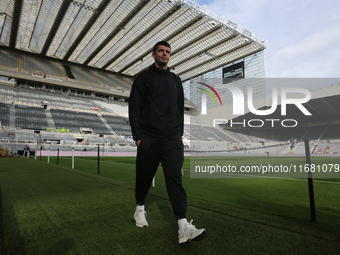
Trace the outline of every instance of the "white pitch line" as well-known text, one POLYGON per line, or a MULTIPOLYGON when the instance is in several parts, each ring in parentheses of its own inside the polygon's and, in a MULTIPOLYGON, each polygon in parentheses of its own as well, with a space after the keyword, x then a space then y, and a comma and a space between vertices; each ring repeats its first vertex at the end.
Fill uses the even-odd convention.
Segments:
MULTIPOLYGON (((126 164, 133 165, 135 164, 120 162, 116 162, 106 161, 102 161, 100 160, 99 162, 111 163, 120 164, 126 164)), ((83 159, 77 158, 77 160, 92 161, 98 162, 97 161, 97 160, 83 159)))
MULTIPOLYGON (((108 163, 121 164, 136 165, 132 163, 118 162, 106 161, 102 161, 100 160, 99 162, 108 163)), ((77 158, 77 160, 82 160, 93 161, 97 162, 97 160, 83 159, 77 158)), ((162 168, 160 165, 159 168, 162 168)))

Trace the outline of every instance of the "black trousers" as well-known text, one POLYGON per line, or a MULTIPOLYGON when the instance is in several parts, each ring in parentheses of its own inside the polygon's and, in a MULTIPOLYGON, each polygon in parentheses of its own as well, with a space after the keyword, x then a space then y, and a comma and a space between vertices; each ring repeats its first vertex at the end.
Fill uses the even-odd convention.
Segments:
POLYGON ((137 205, 144 205, 146 197, 150 188, 152 181, 160 162, 162 165, 169 199, 176 217, 176 220, 181 219, 186 217, 187 203, 186 194, 182 184, 182 173, 181 171, 184 159, 184 147, 180 135, 177 135, 170 138, 157 138, 143 135, 137 151, 136 172, 136 177, 135 196, 137 205))

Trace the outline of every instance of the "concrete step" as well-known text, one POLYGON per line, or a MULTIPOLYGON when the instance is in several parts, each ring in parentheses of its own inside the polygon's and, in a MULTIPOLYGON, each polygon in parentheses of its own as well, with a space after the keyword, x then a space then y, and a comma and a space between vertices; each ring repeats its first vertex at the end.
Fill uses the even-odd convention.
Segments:
POLYGON ((35 138, 37 145, 37 146, 39 149, 42 143, 41 141, 41 137, 40 133, 35 133, 35 138))
POLYGON ((15 128, 15 108, 12 104, 10 107, 9 125, 10 128, 15 128))
POLYGON ((108 124, 104 117, 102 117, 102 115, 98 113, 97 114, 102 121, 108 129, 113 135, 117 135, 110 125, 108 124))
POLYGON ((51 112, 50 109, 45 109, 46 118, 47 118, 48 125, 51 129, 53 132, 56 128, 51 112))

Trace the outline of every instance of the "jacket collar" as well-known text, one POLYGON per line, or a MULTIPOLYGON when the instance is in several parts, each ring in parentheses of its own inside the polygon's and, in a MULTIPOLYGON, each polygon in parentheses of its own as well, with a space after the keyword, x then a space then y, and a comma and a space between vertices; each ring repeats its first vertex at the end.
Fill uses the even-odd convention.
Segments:
POLYGON ((170 69, 168 66, 167 69, 160 69, 155 66, 155 64, 153 64, 149 69, 157 72, 164 73, 170 73, 170 69))

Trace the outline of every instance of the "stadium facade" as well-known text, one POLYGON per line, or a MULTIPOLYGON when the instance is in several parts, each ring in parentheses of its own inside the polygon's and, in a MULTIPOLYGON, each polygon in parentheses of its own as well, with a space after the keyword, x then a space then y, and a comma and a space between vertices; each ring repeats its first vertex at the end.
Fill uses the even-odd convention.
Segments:
MULTIPOLYGON (((217 84, 224 84, 224 77, 223 69, 234 66, 242 63, 243 70, 242 71, 242 78, 246 79, 248 80, 242 80, 242 79, 232 82, 234 86, 239 87, 246 96, 247 92, 247 88, 252 87, 254 92, 253 95, 253 99, 255 100, 267 97, 267 89, 265 81, 267 74, 265 51, 262 51, 233 62, 224 66, 196 77, 191 78, 189 81, 184 82, 185 96, 193 103, 197 106, 196 112, 201 112, 202 108, 201 106, 202 102, 202 94, 207 93, 204 91, 197 88, 200 87, 200 83, 204 83, 213 87, 217 84)), ((232 105, 233 101, 231 93, 224 89, 215 88, 223 103, 223 105, 232 105)), ((212 100, 207 100, 207 109, 212 109, 220 106, 212 100)), ((232 73, 236 71, 233 69, 232 73)))

